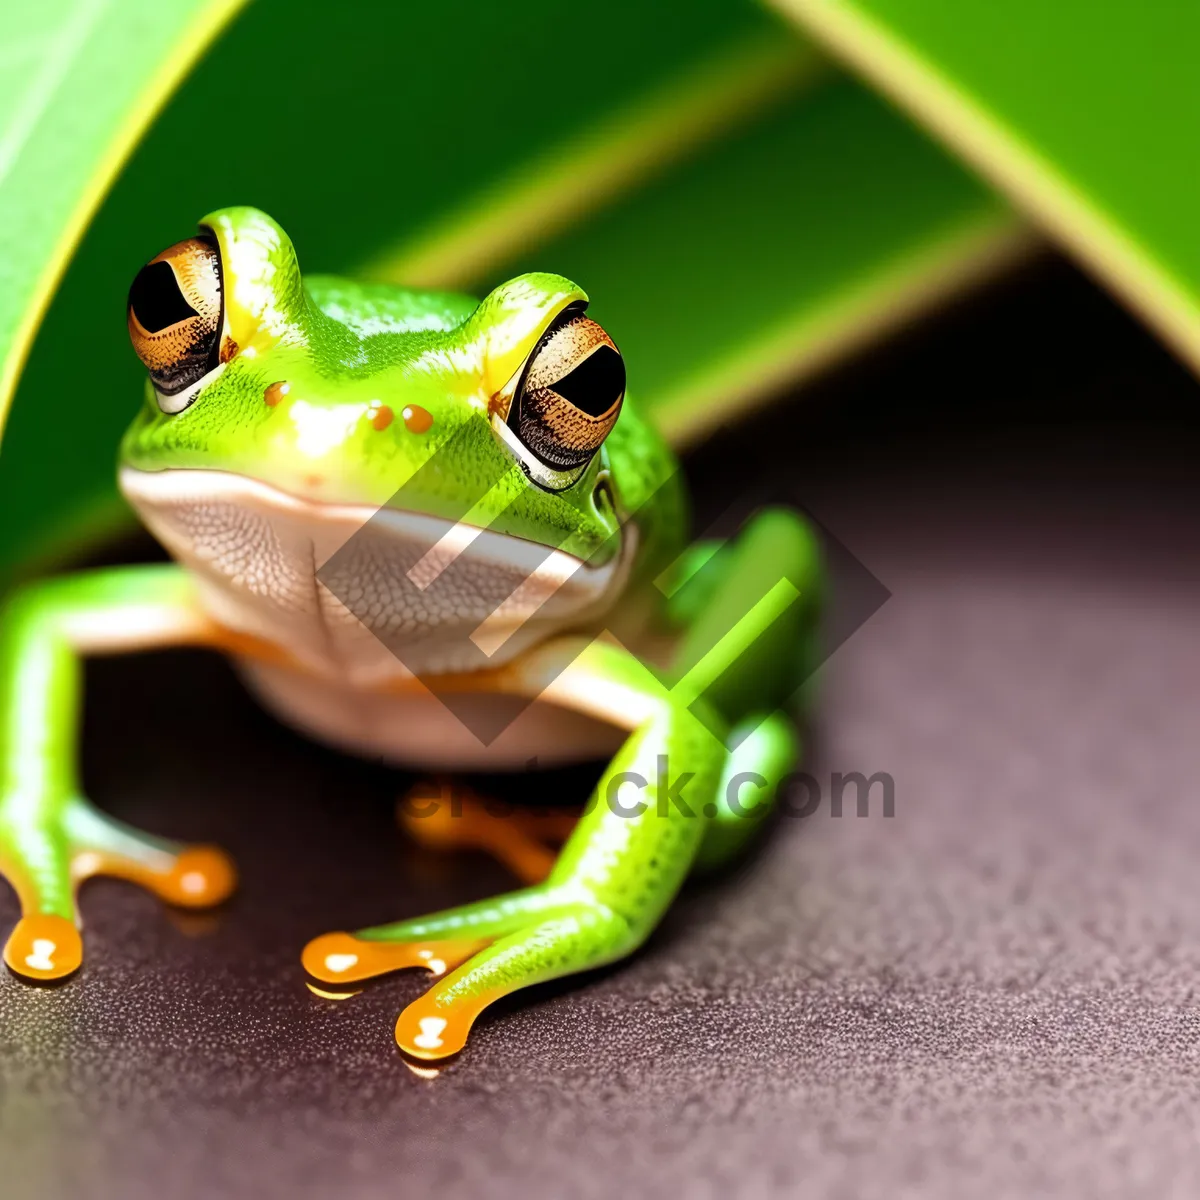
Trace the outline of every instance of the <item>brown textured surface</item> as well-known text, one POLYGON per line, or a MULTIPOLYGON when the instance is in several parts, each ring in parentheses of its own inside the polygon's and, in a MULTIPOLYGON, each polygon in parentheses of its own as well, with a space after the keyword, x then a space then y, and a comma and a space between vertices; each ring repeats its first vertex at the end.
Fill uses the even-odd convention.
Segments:
POLYGON ((393 1051, 391 1021, 422 981, 395 978, 342 1005, 314 999, 300 983, 296 954, 312 933, 424 911, 504 886, 498 869, 414 860, 389 821, 394 776, 303 744, 260 715, 221 663, 197 654, 149 656, 90 668, 85 769, 95 799, 127 819, 175 835, 220 840, 238 855, 245 883, 239 898, 210 928, 168 917, 153 900, 120 883, 94 883, 85 895, 89 960, 81 978, 55 990, 30 990, 0 977, 0 1173, 5 1197, 236 1197, 789 1195, 838 1196, 1192 1196, 1200 1161, 1194 1129, 1200 1097, 1200 983, 1199 626, 1200 486, 1195 482, 1194 384, 1072 272, 1052 262, 935 324, 694 461, 697 479, 724 470, 719 507, 737 491, 728 467, 785 481, 893 590, 893 600, 828 663, 814 739, 814 773, 888 770, 896 780, 896 817, 784 819, 737 875, 688 890, 660 935, 633 963, 530 996, 480 1028, 466 1057, 432 1082, 410 1075, 393 1051))

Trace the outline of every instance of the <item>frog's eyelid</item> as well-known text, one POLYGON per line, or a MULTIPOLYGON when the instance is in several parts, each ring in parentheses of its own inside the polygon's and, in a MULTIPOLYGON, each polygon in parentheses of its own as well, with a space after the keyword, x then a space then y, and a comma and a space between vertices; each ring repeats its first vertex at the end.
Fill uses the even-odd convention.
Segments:
POLYGON ((543 330, 539 338, 505 384, 493 394, 489 411, 499 414, 505 420, 509 419, 514 401, 522 390, 528 375, 540 352, 562 327, 584 313, 587 306, 587 301, 575 301, 559 311, 543 330))
POLYGON ((199 397, 202 391, 217 379, 225 369, 226 364, 221 362, 192 385, 173 395, 164 394, 156 386, 154 390, 159 409, 166 415, 177 415, 192 405, 199 397))

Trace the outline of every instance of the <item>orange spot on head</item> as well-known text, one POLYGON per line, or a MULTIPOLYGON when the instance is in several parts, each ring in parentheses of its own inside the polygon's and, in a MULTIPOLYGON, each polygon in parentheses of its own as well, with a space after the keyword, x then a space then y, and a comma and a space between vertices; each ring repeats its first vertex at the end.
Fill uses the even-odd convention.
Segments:
POLYGON ((426 409, 417 405, 406 405, 402 412, 403 420, 408 431, 417 434, 423 434, 431 428, 433 423, 433 417, 426 409))
POLYGON ((394 421, 394 413, 391 407, 386 405, 382 405, 377 408, 372 408, 371 418, 371 422, 374 428, 378 431, 383 431, 394 421))
POLYGON ((265 403, 272 408, 276 406, 290 393, 290 383, 283 381, 276 381, 267 386, 263 394, 265 403))
POLYGON ((324 480, 322 476, 315 474, 311 474, 304 477, 305 486, 312 488, 318 488, 323 484, 324 480))

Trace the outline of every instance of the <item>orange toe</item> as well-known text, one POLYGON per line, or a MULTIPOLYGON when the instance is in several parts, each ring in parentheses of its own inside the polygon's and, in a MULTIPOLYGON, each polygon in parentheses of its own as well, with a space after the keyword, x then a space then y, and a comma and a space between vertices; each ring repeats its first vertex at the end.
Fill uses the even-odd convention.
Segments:
POLYGON ((465 1045, 472 1026, 479 1015, 496 996, 482 997, 443 1006, 426 994, 412 1003, 400 1014, 395 1027, 395 1040, 400 1049, 411 1057, 427 1061, 447 1058, 461 1051, 465 1045))
POLYGON ((21 917, 4 948, 4 961, 15 974, 32 981, 50 981, 64 978, 79 968, 82 962, 83 948, 79 932, 73 923, 63 917, 46 914, 32 914, 21 917))
POLYGON ((443 941, 409 942, 392 942, 369 940, 344 932, 335 932, 320 936, 309 943, 302 952, 302 966, 312 977, 328 983, 356 982, 405 968, 422 967, 438 975, 457 965, 488 944, 487 940, 458 939, 443 941))
POLYGON ((202 908, 219 904, 231 895, 237 884, 236 870, 230 857, 218 847, 201 845, 186 848, 178 855, 170 872, 157 878, 153 886, 156 893, 169 903, 188 908, 202 908))

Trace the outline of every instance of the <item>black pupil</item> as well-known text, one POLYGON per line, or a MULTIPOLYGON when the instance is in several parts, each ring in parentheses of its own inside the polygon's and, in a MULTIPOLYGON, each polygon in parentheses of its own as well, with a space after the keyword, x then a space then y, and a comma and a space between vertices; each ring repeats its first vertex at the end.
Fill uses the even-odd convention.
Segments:
POLYGON ((591 416, 597 417, 608 411, 622 394, 626 384, 626 373, 623 359, 611 346, 602 345, 559 381, 551 385, 552 389, 577 408, 591 416))
POLYGON ((130 292, 129 302, 138 321, 148 333, 156 333, 180 322, 198 315, 182 294, 175 273, 168 262, 163 261, 145 266, 134 279, 130 292))

